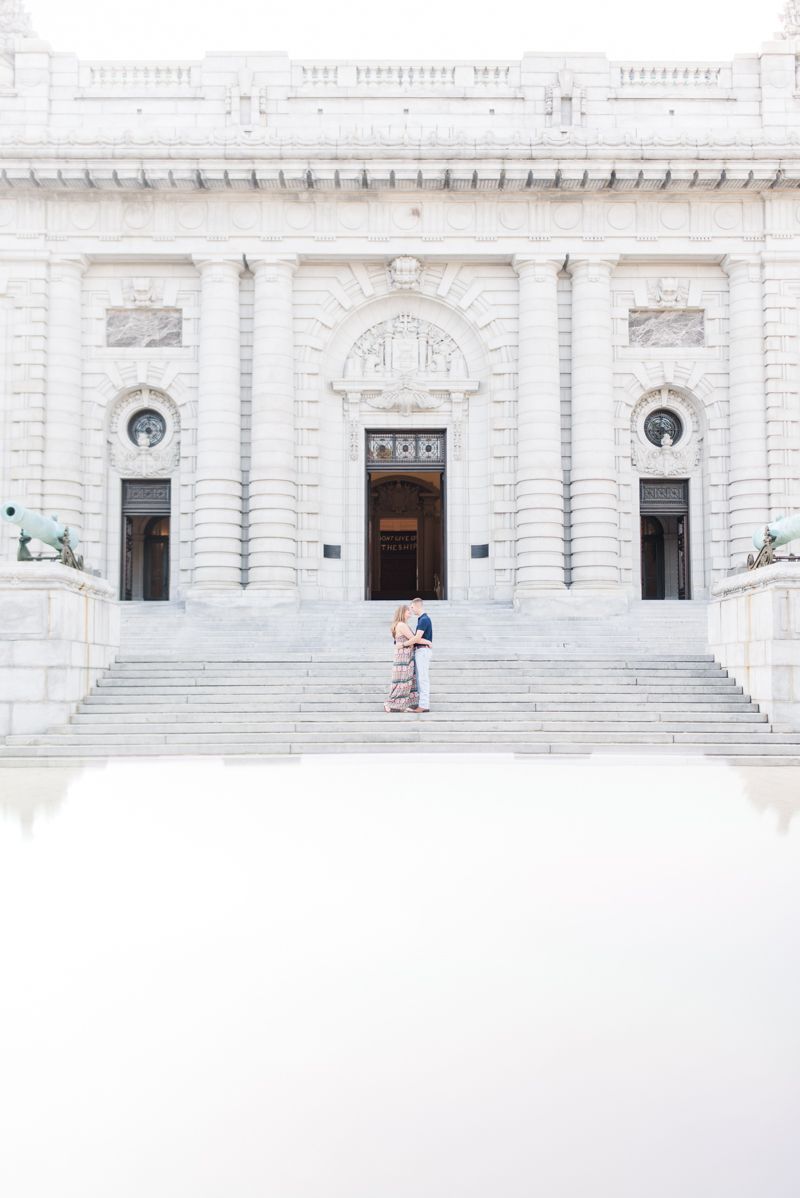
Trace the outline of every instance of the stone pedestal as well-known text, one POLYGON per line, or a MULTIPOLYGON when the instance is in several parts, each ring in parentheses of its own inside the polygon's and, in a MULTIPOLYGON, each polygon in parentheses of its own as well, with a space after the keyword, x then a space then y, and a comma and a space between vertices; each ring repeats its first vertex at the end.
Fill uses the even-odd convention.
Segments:
POLYGON ((111 665, 118 651, 120 635, 119 607, 115 588, 106 581, 56 563, 13 563, 0 566, 0 734, 35 734, 68 720, 79 701, 86 697, 101 672, 111 665))
POLYGON ((712 586, 708 614, 710 651, 768 716, 770 721, 785 730, 800 731, 800 564, 775 564, 721 581, 712 586))

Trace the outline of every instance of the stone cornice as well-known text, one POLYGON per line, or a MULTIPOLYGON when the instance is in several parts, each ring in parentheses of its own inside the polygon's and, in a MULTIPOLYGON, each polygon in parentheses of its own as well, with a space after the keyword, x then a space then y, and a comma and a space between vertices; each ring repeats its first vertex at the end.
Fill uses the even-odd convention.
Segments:
MULTIPOLYGON (((800 165, 800 129, 739 131, 709 130, 672 132, 664 129, 640 136, 625 130, 574 129, 564 132, 546 127, 529 132, 488 130, 475 137, 474 131, 458 130, 450 136, 438 129, 426 133, 377 128, 368 133, 354 129, 340 134, 261 128, 246 131, 238 127, 110 130, 83 126, 69 129, 0 127, 0 157, 5 161, 50 158, 54 160, 109 156, 118 159, 178 159, 208 156, 242 160, 326 158, 336 161, 353 157, 368 159, 484 159, 493 160, 643 158, 669 161, 710 157, 734 161, 797 159, 800 165)), ((12 186, 27 180, 8 180, 12 186)))

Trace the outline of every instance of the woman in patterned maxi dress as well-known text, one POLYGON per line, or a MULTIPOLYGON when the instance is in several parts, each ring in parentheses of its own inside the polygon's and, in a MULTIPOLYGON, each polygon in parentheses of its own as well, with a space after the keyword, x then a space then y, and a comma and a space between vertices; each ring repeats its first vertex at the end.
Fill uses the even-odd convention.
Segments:
POLYGON ((407 623, 411 608, 402 604, 396 611, 391 627, 391 633, 394 639, 395 650, 392 674, 392 685, 389 696, 384 705, 384 712, 407 712, 417 708, 419 700, 419 696, 415 686, 414 647, 413 643, 414 635, 407 623))

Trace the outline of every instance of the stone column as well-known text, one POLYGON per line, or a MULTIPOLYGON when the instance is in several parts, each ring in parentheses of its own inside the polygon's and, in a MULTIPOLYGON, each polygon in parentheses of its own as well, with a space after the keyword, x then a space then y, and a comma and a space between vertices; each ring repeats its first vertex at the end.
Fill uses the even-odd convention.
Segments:
POLYGON ((57 515, 62 523, 80 528, 83 513, 82 430, 82 347, 81 321, 82 277, 88 261, 82 256, 55 259, 50 263, 47 320, 45 425, 42 497, 45 515, 57 515))
POLYGON ((228 260, 203 260, 196 263, 201 276, 201 300, 198 381, 197 462, 195 496, 194 580, 190 592, 191 597, 221 595, 227 602, 241 593, 242 492, 241 457, 240 345, 240 303, 239 294, 241 262, 228 260))
POLYGON ((730 567, 744 565, 748 554, 754 552, 752 538, 755 528, 766 523, 773 514, 769 509, 769 479, 767 445, 766 387, 762 265, 759 257, 728 258, 722 264, 729 278, 729 426, 730 430, 729 501, 730 567))
POLYGON ((295 607, 300 603, 297 576, 297 495, 294 402, 293 275, 298 266, 295 259, 254 262, 251 267, 255 274, 250 497, 249 583, 246 594, 247 601, 295 607))
POLYGON ((611 294, 610 279, 615 260, 577 260, 569 266, 572 277, 572 421, 571 514, 572 590, 620 590, 619 531, 614 429, 611 294))
POLYGON ((521 258, 513 262, 519 278, 518 464, 516 490, 517 562, 514 604, 517 611, 535 606, 536 596, 564 590, 564 522, 557 280, 560 263, 554 260, 521 258))

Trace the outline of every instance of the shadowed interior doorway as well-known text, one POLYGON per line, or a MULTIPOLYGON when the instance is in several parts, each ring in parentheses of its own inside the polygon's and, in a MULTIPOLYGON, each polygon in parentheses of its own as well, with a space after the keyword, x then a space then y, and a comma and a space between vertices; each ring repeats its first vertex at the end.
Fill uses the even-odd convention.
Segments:
POLYGON ((368 559, 369 597, 378 600, 408 600, 417 595, 424 599, 442 598, 443 517, 442 512, 444 475, 440 472, 371 472, 369 476, 369 518, 368 559))

